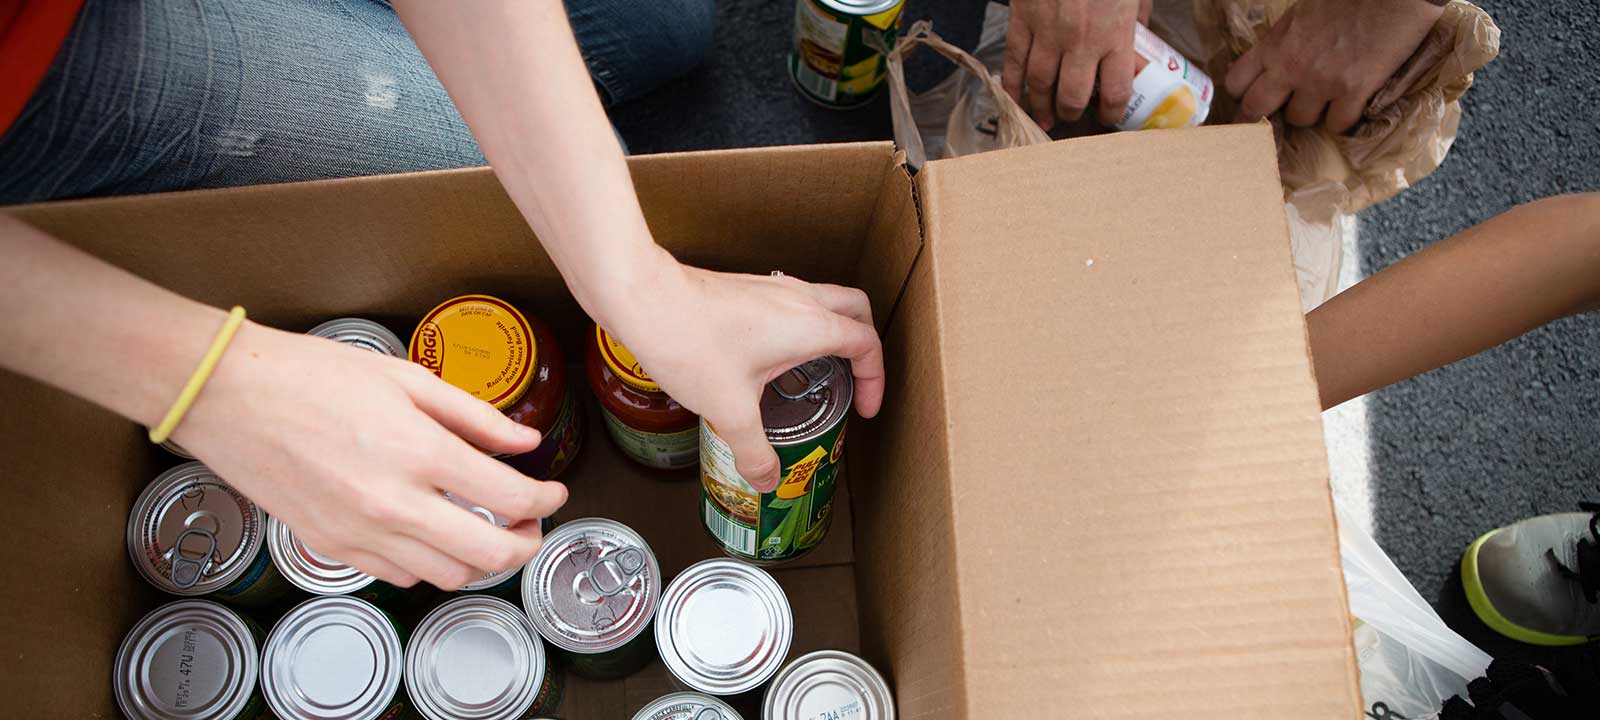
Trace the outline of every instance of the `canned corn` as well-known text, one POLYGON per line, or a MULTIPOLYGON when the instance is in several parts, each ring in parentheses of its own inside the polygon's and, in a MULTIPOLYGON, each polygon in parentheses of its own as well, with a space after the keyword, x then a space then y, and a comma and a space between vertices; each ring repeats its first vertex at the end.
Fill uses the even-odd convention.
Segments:
POLYGON ((261 690, 271 710, 281 720, 374 720, 404 717, 408 709, 401 691, 403 660, 401 630, 391 617, 368 602, 348 596, 316 597, 295 607, 274 626, 266 642, 261 659, 261 690))
POLYGON ((291 589, 275 569, 263 541, 265 515, 259 507, 201 463, 193 462, 174 467, 156 478, 139 496, 130 513, 126 536, 129 555, 139 574, 159 589, 178 596, 210 595, 236 604, 261 607, 282 597, 291 589))
POLYGON ((835 650, 819 650, 796 659, 781 670, 767 690, 761 716, 763 720, 815 720, 819 718, 848 718, 852 720, 895 720, 896 715, 893 697, 881 675, 869 664, 853 654, 835 650))
POLYGON ((524 609, 539 634, 561 653, 574 673, 593 679, 615 679, 633 673, 650 661, 651 640, 647 631, 655 615, 663 580, 656 556, 641 536, 629 527, 608 519, 588 518, 563 523, 546 537, 542 549, 523 571, 522 588, 524 609))
POLYGON ((751 565, 728 559, 712 559, 692 565, 675 578, 662 597, 655 633, 658 650, 665 665, 675 678, 690 689, 718 696, 734 696, 757 689, 777 671, 788 655, 794 629, 790 605, 782 588, 769 573, 751 565))
POLYGON ((677 692, 656 699, 635 713, 632 720, 742 720, 741 715, 726 703, 716 697, 694 692, 677 692))
POLYGON ((119 647, 114 664, 113 689, 120 711, 131 720, 254 720, 266 710, 261 695, 257 692, 259 627, 220 604, 204 600, 189 599, 168 603, 147 614, 129 631, 119 647))
POLYGON ((703 418, 701 435, 702 519, 707 530, 727 555, 762 565, 776 564, 797 558, 820 544, 832 523, 831 508, 849 410, 853 399, 853 380, 849 364, 837 357, 824 357, 805 363, 766 385, 760 403, 767 438, 778 454, 783 479, 773 492, 760 494, 737 472, 731 448, 703 418))
POLYGON ((894 45, 905 0, 796 0, 794 47, 788 59, 790 76, 803 96, 824 107, 842 109, 860 106, 872 98, 882 85, 887 73, 885 55, 894 45))
POLYGON ((495 597, 470 596, 457 598, 438 607, 420 622, 405 652, 406 689, 414 707, 429 720, 528 720, 554 711, 561 699, 562 685, 559 673, 547 660, 543 643, 523 611, 495 597))

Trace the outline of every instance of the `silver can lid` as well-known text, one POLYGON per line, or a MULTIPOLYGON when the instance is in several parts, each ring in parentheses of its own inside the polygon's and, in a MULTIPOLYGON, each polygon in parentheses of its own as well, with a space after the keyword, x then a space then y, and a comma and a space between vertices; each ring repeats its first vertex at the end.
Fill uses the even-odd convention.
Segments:
POLYGON ((816 0, 822 5, 842 13, 864 16, 871 15, 886 11, 901 5, 906 0, 816 0))
POLYGON ((280 720, 375 720, 393 705, 400 689, 404 659, 398 632, 387 616, 368 602, 344 595, 313 598, 295 607, 281 619, 268 636, 261 660, 261 689, 271 709, 280 720))
MULTIPOLYGON (((509 528, 512 524, 509 518, 499 515, 490 510, 446 491, 445 497, 457 505, 482 518, 486 521, 502 529, 509 528)), ((463 585, 459 590, 466 591, 477 591, 493 587, 507 580, 520 571, 521 567, 514 567, 503 571, 487 574, 476 580, 463 585)))
POLYGON ((267 546, 275 565, 283 576, 298 588, 317 595, 335 595, 355 592, 373 583, 375 578, 342 562, 321 554, 303 544, 288 526, 274 516, 267 519, 266 540, 267 546))
POLYGON ((253 563, 262 546, 266 516, 260 508, 198 461, 177 466, 157 477, 141 494, 132 507, 127 528, 127 547, 136 570, 149 582, 167 593, 184 596, 197 596, 222 590, 242 576, 253 563))
POLYGON ((241 713, 253 698, 258 674, 257 642, 249 626, 240 616, 216 602, 191 599, 168 603, 147 614, 127 633, 116 654, 113 682, 114 693, 121 712, 133 720, 208 720, 214 718, 231 718, 241 713))
POLYGON ((853 654, 835 650, 818 650, 796 659, 780 671, 767 691, 762 710, 762 720, 811 720, 815 718, 851 718, 855 720, 895 720, 896 715, 893 697, 884 679, 872 666, 853 654))
POLYGON ((744 720, 730 705, 715 697, 695 692, 678 692, 663 696, 647 704, 633 716, 633 720, 744 720))
POLYGON ((694 564, 674 579, 662 597, 655 633, 659 654, 671 673, 690 688, 715 695, 731 696, 758 688, 772 676, 784 662, 790 648, 794 628, 791 609, 783 590, 768 572, 732 559, 711 559, 694 564))
POLYGON ((174 456, 189 460, 194 460, 195 456, 175 441, 169 438, 158 445, 174 456))
POLYGON ((384 326, 375 322, 360 318, 341 318, 322 323, 308 331, 307 335, 326 338, 374 352, 400 358, 407 358, 407 346, 394 333, 384 326))
POLYGON ((543 645, 525 614, 512 604, 494 597, 466 596, 442 604, 421 621, 408 645, 405 656, 406 687, 416 709, 430 720, 517 720, 523 718, 536 700, 548 668, 543 645))
POLYGON ((850 365, 840 358, 829 356, 809 361, 786 372, 766 385, 759 403, 768 441, 775 445, 790 445, 808 441, 827 433, 843 420, 853 401, 853 378, 850 365))
POLYGON ((563 523, 547 536, 540 551, 525 569, 522 581, 523 604, 538 633, 556 647, 578 654, 595 654, 619 648, 645 631, 653 619, 661 594, 662 576, 656 556, 640 535, 621 523, 601 518, 587 518, 563 523))

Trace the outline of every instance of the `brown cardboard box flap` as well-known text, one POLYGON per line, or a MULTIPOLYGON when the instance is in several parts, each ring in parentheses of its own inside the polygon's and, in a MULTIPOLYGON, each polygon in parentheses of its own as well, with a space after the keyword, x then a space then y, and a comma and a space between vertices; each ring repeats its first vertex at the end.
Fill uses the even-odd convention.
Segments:
POLYGON ((1359 704, 1317 399, 1306 352, 1270 131, 1259 126, 1123 134, 933 162, 919 178, 944 369, 955 580, 968 717, 1030 717, 1054 706, 1079 717, 1352 718, 1359 704))

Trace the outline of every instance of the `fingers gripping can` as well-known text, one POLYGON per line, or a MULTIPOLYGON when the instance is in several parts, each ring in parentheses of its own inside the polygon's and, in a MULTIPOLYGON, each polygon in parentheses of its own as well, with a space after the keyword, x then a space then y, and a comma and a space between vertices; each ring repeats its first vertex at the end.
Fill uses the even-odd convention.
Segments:
POLYGON ((778 454, 782 476, 779 486, 771 493, 759 493, 737 473, 731 448, 703 418, 701 435, 702 517, 705 527, 724 551, 731 556, 759 564, 776 564, 797 558, 821 543, 832 521, 831 506, 842 453, 848 413, 854 396, 850 365, 837 357, 825 357, 807 362, 766 385, 760 403, 767 438, 778 454))
POLYGON ((1135 130, 1192 127, 1202 124, 1207 118, 1214 95, 1214 83, 1206 73, 1154 33, 1141 24, 1136 24, 1134 42, 1137 73, 1133 81, 1130 99, 1123 116, 1116 126, 1119 130, 1135 130))
POLYGON ((292 589, 276 569, 265 546, 267 517, 257 505, 198 461, 177 466, 157 477, 138 497, 130 514, 126 537, 129 554, 139 574, 156 587, 172 595, 189 596, 207 595, 239 605, 262 607, 282 597, 292 589))
POLYGON ((790 76, 805 97, 822 106, 837 109, 857 107, 870 100, 882 85, 887 73, 885 55, 894 45, 905 0, 797 0, 794 30, 794 46, 788 60, 790 76))

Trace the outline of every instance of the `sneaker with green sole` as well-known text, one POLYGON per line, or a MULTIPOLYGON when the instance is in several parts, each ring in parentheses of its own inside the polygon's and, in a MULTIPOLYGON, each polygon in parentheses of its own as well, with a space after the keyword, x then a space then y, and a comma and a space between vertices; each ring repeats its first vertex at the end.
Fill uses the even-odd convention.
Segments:
POLYGON ((1470 606, 1486 625, 1503 635, 1525 643, 1552 646, 1578 645, 1600 639, 1600 503, 1579 503, 1584 512, 1545 515, 1526 519, 1483 535, 1468 547, 1461 560, 1462 580, 1470 606))

